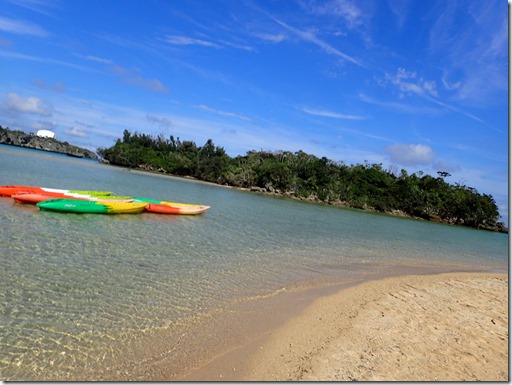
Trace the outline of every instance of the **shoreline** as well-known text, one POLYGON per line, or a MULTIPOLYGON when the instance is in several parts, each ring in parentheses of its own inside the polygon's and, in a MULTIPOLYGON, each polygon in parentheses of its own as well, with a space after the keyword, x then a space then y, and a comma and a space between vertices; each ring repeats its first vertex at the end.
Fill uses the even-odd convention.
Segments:
POLYGON ((504 381, 508 379, 508 272, 505 267, 489 269, 468 266, 424 265, 390 265, 377 271, 360 273, 317 285, 300 285, 281 289, 270 295, 230 303, 201 318, 171 329, 163 328, 136 341, 111 360, 89 364, 63 378, 45 376, 46 381, 290 381, 351 381, 430 381, 435 380, 454 381, 469 380, 504 381), (448 367, 444 374, 435 371, 448 362, 448 367), (467 365, 458 371, 459 361, 467 365), (436 334, 436 344, 432 345, 431 337, 436 334))
POLYGON ((449 221, 435 217, 427 219, 412 215, 407 214, 399 210, 385 211, 380 211, 372 207, 362 208, 353 207, 342 201, 323 202, 317 198, 303 198, 292 195, 292 194, 267 191, 261 188, 252 188, 240 187, 216 183, 203 180, 190 176, 182 176, 154 170, 142 168, 132 168, 105 163, 100 160, 98 163, 121 168, 131 172, 147 173, 158 176, 167 177, 194 182, 246 192, 258 194, 266 196, 292 200, 306 203, 359 211, 363 212, 380 214, 395 217, 407 219, 423 221, 451 226, 461 227, 476 230, 480 230, 508 234, 508 228, 490 227, 479 227, 465 226, 461 224, 452 223, 449 221))
MULTIPOLYGON (((380 321, 380 310, 374 306, 382 302, 387 293, 396 293, 419 285, 421 295, 429 292, 429 285, 441 284, 454 279, 463 281, 462 290, 451 294, 442 309, 457 306, 457 301, 468 303, 473 314, 480 319, 486 318, 480 307, 488 305, 491 293, 487 293, 478 303, 470 304, 477 296, 468 296, 468 284, 480 280, 501 282, 502 294, 507 300, 497 306, 500 314, 493 317, 506 334, 504 346, 498 344, 504 340, 491 341, 503 357, 492 358, 502 364, 499 380, 508 377, 508 315, 507 269, 486 271, 460 266, 407 266, 401 265, 367 275, 363 274, 328 285, 279 291, 276 295, 230 305, 212 316, 177 334, 163 331, 138 346, 135 356, 102 370, 89 380, 112 381, 287 381, 349 380, 381 380, 386 377, 369 377, 368 373, 338 373, 339 365, 331 358, 355 351, 367 361, 371 359, 393 366, 388 357, 396 360, 396 350, 401 351, 400 344, 407 344, 407 338, 414 338, 417 331, 399 341, 393 340, 394 335, 401 335, 406 328, 403 323, 397 323, 402 328, 390 335, 375 329, 376 322, 365 323, 354 317, 363 312, 374 312, 373 321, 380 321), (385 355, 378 351, 379 347, 386 347, 385 355), (374 333, 370 339, 360 333, 374 333), (370 348, 376 340, 377 345, 370 348)), ((398 314, 414 319, 417 309, 412 301, 404 307, 405 300, 395 311, 389 304, 382 320, 390 321, 398 314)), ((455 349, 457 344, 452 341, 445 341, 443 351, 432 354, 432 359, 443 360, 446 352, 455 349)), ((444 330, 447 325, 430 320, 428 312, 417 319, 421 323, 444 330)), ((388 380, 413 380, 409 373, 395 373, 387 370, 388 380)), ((348 362, 345 369, 362 370, 359 355, 354 362, 348 362)), ((437 303, 433 296, 423 305, 427 310, 437 303)), ((420 380, 453 379, 439 375, 420 380)), ((466 375, 465 380, 484 379, 488 377, 466 375)), ((467 338, 462 333, 459 340, 471 342, 473 337, 467 338)), ((429 347, 429 341, 415 342, 421 346, 429 347)), ((422 352, 418 357, 423 358, 430 353, 422 352)), ((496 352, 485 352, 490 357, 496 352)), ((375 363, 367 365, 373 370, 375 363)), ((457 335, 457 329, 450 332, 457 335)), ((407 352, 409 358, 415 356, 407 352)), ((473 354, 471 348, 467 355, 473 354)))
POLYGON ((426 274, 401 275, 349 283, 328 292, 316 292, 298 308, 294 314, 260 333, 221 353, 202 366, 193 369, 173 380, 196 381, 382 381, 460 381, 464 380, 508 381, 508 275, 504 273, 480 272, 426 272, 426 274))

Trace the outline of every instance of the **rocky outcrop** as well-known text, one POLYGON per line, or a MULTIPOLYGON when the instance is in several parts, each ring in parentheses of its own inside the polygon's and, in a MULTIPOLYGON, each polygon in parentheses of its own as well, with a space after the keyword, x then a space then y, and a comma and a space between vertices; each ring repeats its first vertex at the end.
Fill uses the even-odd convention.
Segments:
POLYGON ((21 131, 13 131, 0 126, 0 144, 5 144, 53 152, 64 154, 75 157, 94 159, 98 159, 98 156, 93 152, 89 150, 72 145, 66 142, 62 142, 52 138, 39 137, 34 134, 27 134, 21 131))

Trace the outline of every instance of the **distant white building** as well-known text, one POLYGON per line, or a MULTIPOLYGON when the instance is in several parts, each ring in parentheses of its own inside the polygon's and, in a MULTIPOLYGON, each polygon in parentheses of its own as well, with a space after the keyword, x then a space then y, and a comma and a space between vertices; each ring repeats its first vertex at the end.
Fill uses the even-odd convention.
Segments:
POLYGON ((38 130, 36 134, 39 137, 51 138, 55 138, 55 133, 51 131, 47 130, 38 130))

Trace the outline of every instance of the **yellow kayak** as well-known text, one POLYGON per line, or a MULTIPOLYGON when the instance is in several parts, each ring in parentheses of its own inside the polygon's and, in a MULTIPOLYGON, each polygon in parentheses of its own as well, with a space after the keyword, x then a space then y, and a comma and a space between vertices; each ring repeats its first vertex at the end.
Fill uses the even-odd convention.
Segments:
POLYGON ((147 202, 129 202, 111 201, 104 200, 100 203, 108 208, 107 214, 130 214, 141 213, 147 205, 147 202))

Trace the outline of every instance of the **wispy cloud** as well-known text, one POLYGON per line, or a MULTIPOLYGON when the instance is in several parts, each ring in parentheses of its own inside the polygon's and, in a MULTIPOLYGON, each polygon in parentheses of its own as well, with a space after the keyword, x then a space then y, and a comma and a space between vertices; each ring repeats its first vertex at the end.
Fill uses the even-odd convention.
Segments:
POLYGON ((300 110, 308 114, 318 116, 332 118, 336 119, 355 120, 363 120, 367 117, 356 115, 344 114, 336 112, 324 110, 314 109, 306 107, 301 107, 300 110))
POLYGON ((32 123, 31 126, 34 130, 44 130, 42 129, 49 130, 53 130, 57 125, 58 124, 54 121, 42 120, 37 120, 32 123))
POLYGON ((146 115, 147 120, 151 122, 156 123, 159 127, 167 130, 171 128, 172 124, 172 122, 169 118, 165 117, 161 117, 150 114, 146 115))
POLYGON ((143 77, 137 72, 118 65, 113 65, 111 68, 114 73, 119 76, 128 84, 137 86, 141 87, 157 92, 167 93, 169 90, 160 80, 156 79, 147 79, 143 77))
POLYGON ((15 19, 11 19, 3 17, 0 17, 0 30, 5 32, 17 34, 37 36, 38 37, 46 37, 51 34, 43 28, 31 22, 15 19))
POLYGON ((265 41, 270 42, 276 44, 281 42, 287 39, 287 38, 286 34, 280 33, 273 34, 267 33, 254 33, 254 37, 255 36, 265 41))
POLYGON ((49 12, 49 9, 55 8, 56 4, 51 0, 7 0, 16 5, 30 10, 34 12, 40 13, 51 17, 51 12, 49 12))
POLYGON ((401 98, 409 94, 413 94, 421 97, 428 101, 451 111, 465 116, 489 127, 501 133, 501 130, 491 126, 486 122, 477 116, 452 105, 439 100, 435 81, 426 80, 423 78, 417 76, 416 72, 408 71, 403 68, 399 68, 396 74, 392 75, 388 73, 385 74, 385 82, 389 82, 398 88, 401 93, 401 98))
POLYGON ((382 136, 373 134, 365 131, 363 130, 357 130, 344 127, 342 128, 338 128, 339 131, 344 132, 350 134, 354 136, 362 137, 376 140, 384 142, 392 142, 393 140, 382 136))
POLYGON ((58 92, 65 92, 66 88, 64 84, 60 82, 57 82, 53 84, 49 84, 44 81, 40 79, 34 79, 32 82, 33 85, 40 89, 53 91, 58 92))
POLYGON ((110 59, 103 58, 91 55, 89 55, 85 57, 87 60, 93 61, 98 63, 107 64, 112 64, 112 60, 110 59))
POLYGON ((429 47, 431 54, 442 55, 444 59, 446 78, 451 77, 458 86, 452 95, 463 103, 481 106, 493 104, 500 100, 505 100, 508 92, 508 73, 507 69, 509 36, 508 29, 508 13, 507 2, 496 0, 490 0, 483 2, 471 2, 464 6, 458 2, 442 2, 443 12, 437 17, 430 30, 429 47))
POLYGON ((252 46, 247 44, 230 41, 224 40, 219 41, 225 46, 228 47, 244 51, 250 52, 254 52, 257 50, 252 46))
POLYGON ((482 124, 493 129, 494 130, 499 133, 503 133, 503 131, 495 127, 490 125, 486 122, 477 116, 473 114, 472 114, 446 103, 444 103, 434 98, 427 97, 427 101, 428 100, 438 105, 454 112, 461 114, 482 124))
POLYGON ((364 68, 367 66, 359 60, 345 53, 319 38, 316 35, 313 31, 309 31, 299 29, 292 26, 282 21, 271 15, 266 12, 264 12, 267 16, 276 23, 284 28, 298 37, 302 40, 314 44, 320 48, 329 55, 333 55, 343 60, 364 68))
POLYGON ((71 136, 75 137, 84 138, 88 137, 89 135, 87 132, 82 129, 78 127, 75 126, 65 130, 65 134, 71 136))
POLYGON ((6 50, 0 50, 0 56, 5 58, 21 60, 37 62, 42 63, 54 64, 88 72, 98 72, 97 70, 87 67, 73 63, 60 60, 43 57, 34 56, 6 50))
POLYGON ((436 82, 431 80, 427 80, 422 77, 418 77, 416 72, 408 71, 403 68, 398 68, 396 74, 385 73, 385 81, 391 83, 396 86, 399 90, 405 94, 412 93, 421 96, 427 94, 433 96, 438 96, 437 87, 436 82))
POLYGON ((202 105, 196 105, 195 108, 198 109, 209 112, 219 115, 229 117, 233 117, 242 120, 246 121, 250 121, 250 118, 244 115, 238 114, 233 112, 225 111, 209 107, 210 106, 202 105))
POLYGON ((221 48, 221 46, 213 42, 206 40, 198 39, 186 36, 176 35, 166 35, 164 39, 167 43, 175 45, 181 45, 185 46, 192 45, 196 45, 217 48, 221 48))
POLYGON ((362 24, 365 14, 358 6, 357 3, 350 0, 328 0, 330 1, 315 3, 307 3, 310 8, 310 11, 316 14, 340 17, 344 20, 347 27, 352 29, 362 24))
POLYGON ((400 112, 411 114, 415 114, 419 113, 426 114, 431 114, 436 113, 436 109, 424 106, 419 107, 404 103, 386 100, 384 101, 373 98, 363 93, 359 93, 358 97, 362 101, 366 103, 382 107, 388 109, 400 112))

